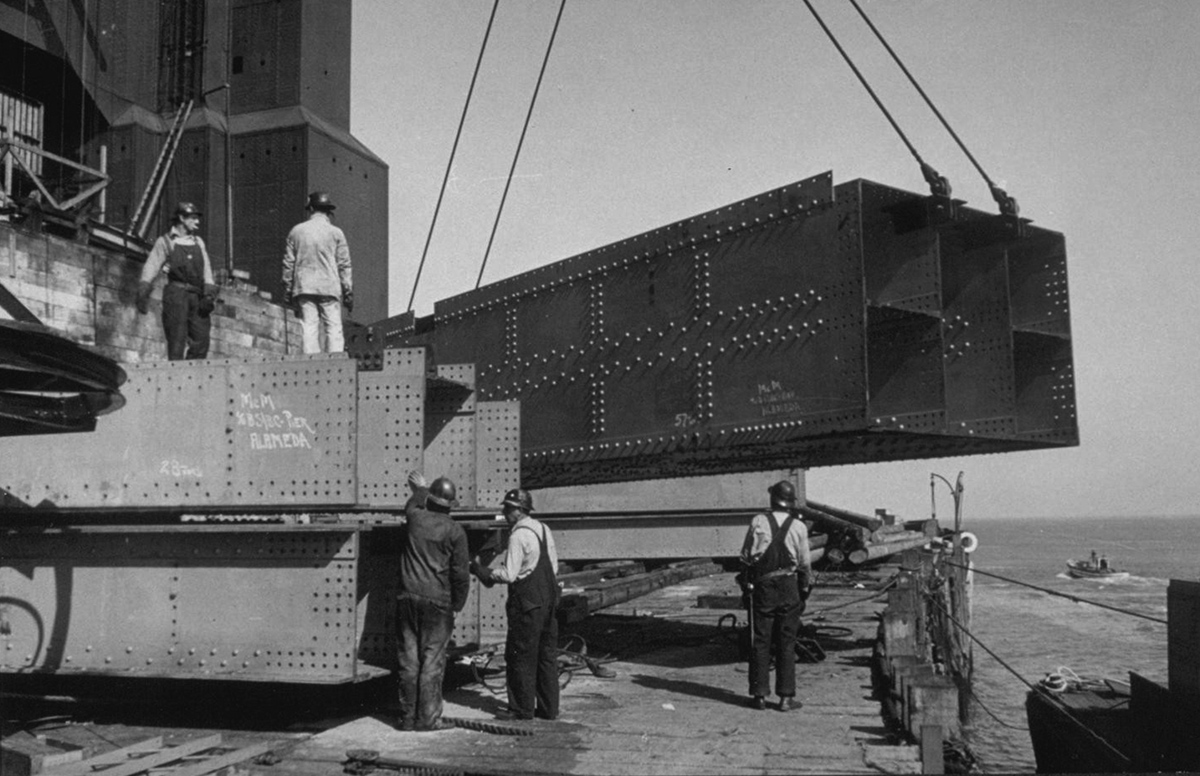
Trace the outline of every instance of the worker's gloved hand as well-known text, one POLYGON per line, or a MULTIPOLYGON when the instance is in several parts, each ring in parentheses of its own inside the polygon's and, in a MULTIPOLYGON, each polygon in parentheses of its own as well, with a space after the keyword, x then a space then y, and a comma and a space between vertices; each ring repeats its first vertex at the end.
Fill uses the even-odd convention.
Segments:
POLYGON ((204 317, 208 317, 215 309, 219 287, 213 284, 206 284, 202 295, 199 302, 199 314, 204 317))
POLYGON ((411 490, 415 492, 420 489, 427 489, 428 485, 422 473, 414 470, 408 473, 407 480, 411 490))
POLYGON ((491 569, 479 563, 477 559, 472 559, 469 566, 470 573, 478 579, 483 584, 487 587, 491 587, 496 583, 492 575, 491 569))
POLYGON ((149 309, 149 302, 151 294, 151 284, 147 282, 143 281, 139 283, 136 300, 136 306, 139 313, 144 314, 148 313, 149 309))
POLYGON ((352 288, 346 287, 343 291, 343 296, 342 300, 347 312, 353 313, 353 306, 354 300, 352 288))

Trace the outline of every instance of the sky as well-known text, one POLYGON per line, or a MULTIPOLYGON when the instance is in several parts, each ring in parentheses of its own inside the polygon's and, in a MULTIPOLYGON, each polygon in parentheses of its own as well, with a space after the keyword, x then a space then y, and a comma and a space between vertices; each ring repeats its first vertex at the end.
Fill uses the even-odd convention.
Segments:
MULTIPOLYGON (((1200 4, 1190 0, 858 0, 872 20, 988 175, 1019 201, 1022 216, 1066 236, 1080 446, 1068 449, 809 469, 808 498, 868 513, 881 506, 911 520, 931 513, 931 473, 965 480, 964 521, 993 517, 1200 515, 1200 477, 1196 473, 1200 328, 1194 308, 1200 285, 1200 147, 1200 4)), ((835 184, 861 178, 915 192, 928 191, 916 162, 800 0, 567 0, 482 281, 493 282, 830 170, 835 184)), ((354 0, 351 132, 389 165, 390 314, 406 311, 491 9, 492 0, 354 0)), ((429 315, 435 302, 474 288, 556 16, 557 0, 504 0, 499 7, 414 302, 417 315, 429 315)), ((944 175, 970 207, 996 212, 985 182, 916 93, 847 0, 811 0, 924 159, 944 175)), ((938 483, 938 516, 952 514, 948 487, 938 483)))

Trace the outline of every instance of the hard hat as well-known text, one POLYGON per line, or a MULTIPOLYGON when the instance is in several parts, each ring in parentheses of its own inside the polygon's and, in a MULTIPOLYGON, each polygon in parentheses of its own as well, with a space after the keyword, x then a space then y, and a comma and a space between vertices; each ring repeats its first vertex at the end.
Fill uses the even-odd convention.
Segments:
POLYGON ((332 201, 328 193, 321 191, 316 191, 309 194, 307 206, 309 209, 326 212, 333 211, 336 207, 332 201))
POLYGON ((200 216, 201 214, 200 210, 191 202, 179 202, 175 211, 175 217, 180 218, 187 216, 200 216))
POLYGON ((769 493, 772 507, 782 507, 786 508, 794 506, 797 500, 797 496, 795 487, 790 481, 782 480, 769 487, 769 493))
POLYGON ((506 493, 502 502, 503 506, 511 506, 516 507, 527 513, 532 513, 534 510, 532 496, 528 491, 521 489, 512 489, 506 493))
POLYGON ((445 477, 439 477, 433 481, 428 490, 427 501, 446 508, 450 508, 456 504, 456 488, 453 482, 449 479, 445 477))

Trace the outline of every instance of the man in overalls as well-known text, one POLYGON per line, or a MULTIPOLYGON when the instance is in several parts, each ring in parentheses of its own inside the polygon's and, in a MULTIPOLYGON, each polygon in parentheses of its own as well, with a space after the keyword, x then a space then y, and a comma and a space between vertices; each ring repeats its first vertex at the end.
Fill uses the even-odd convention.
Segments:
POLYGON ((807 529, 795 514, 797 498, 795 486, 784 479, 769 488, 771 511, 755 515, 745 538, 740 558, 748 567, 745 575, 749 592, 752 630, 752 651, 749 667, 749 689, 753 708, 765 710, 770 687, 769 664, 774 651, 776 664, 775 693, 780 697, 779 710, 786 712, 803 705, 796 700, 795 645, 804 600, 807 596, 811 578, 807 529))
POLYGON ((167 279, 162 298, 162 319, 169 360, 202 359, 207 356, 210 344, 211 318, 218 290, 204 242, 197 234, 201 213, 191 202, 180 202, 176 209, 171 229, 156 240, 142 270, 136 302, 139 313, 147 314, 153 284, 165 266, 167 279))
POLYGON ((506 494, 503 501, 503 514, 511 529, 506 552, 491 569, 474 560, 470 568, 483 584, 490 586, 498 582, 510 585, 506 606, 508 626, 505 650, 508 709, 496 715, 502 719, 521 720, 537 717, 550 720, 556 719, 559 711, 559 690, 557 665, 558 633, 556 614, 560 591, 557 581, 558 557, 552 533, 546 526, 532 517, 533 505, 531 493, 515 488, 506 494))

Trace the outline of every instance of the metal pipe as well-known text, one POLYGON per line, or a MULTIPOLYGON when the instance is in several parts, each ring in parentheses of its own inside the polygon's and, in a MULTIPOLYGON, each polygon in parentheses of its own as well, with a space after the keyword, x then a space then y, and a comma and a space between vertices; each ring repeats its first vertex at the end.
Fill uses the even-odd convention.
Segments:
POLYGON ((828 529, 849 533, 863 543, 869 540, 870 531, 866 528, 818 510, 808 506, 801 506, 796 509, 803 516, 810 519, 828 529))
POLYGON ((881 518, 868 516, 842 509, 807 500, 805 504, 809 507, 834 516, 847 522, 853 523, 870 531, 877 531, 885 524, 881 518))
POLYGON ((848 558, 850 562, 856 565, 860 565, 871 560, 875 560, 910 549, 921 547, 929 542, 929 537, 921 536, 907 539, 873 544, 850 552, 848 558))

